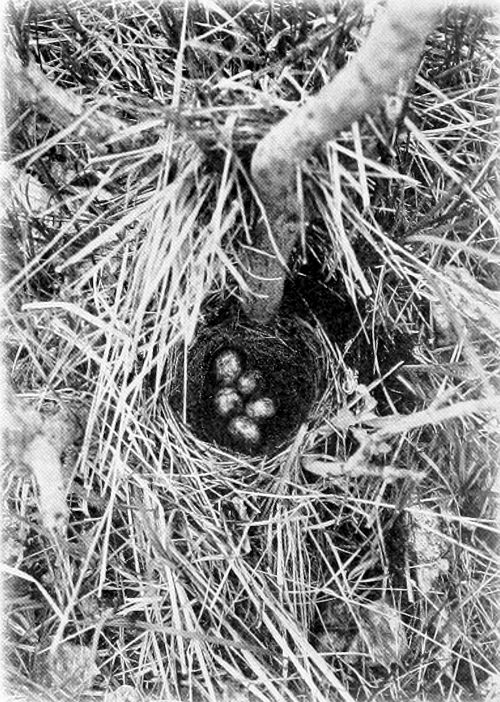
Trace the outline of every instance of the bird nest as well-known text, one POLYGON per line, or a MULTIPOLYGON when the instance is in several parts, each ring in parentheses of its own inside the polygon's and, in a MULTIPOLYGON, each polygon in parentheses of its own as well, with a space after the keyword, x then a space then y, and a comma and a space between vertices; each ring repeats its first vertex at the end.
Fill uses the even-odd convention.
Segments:
POLYGON ((282 319, 272 327, 254 327, 234 318, 200 330, 184 361, 182 351, 177 354, 169 399, 172 406, 184 419, 198 438, 234 452, 250 455, 273 455, 283 448, 293 437, 323 389, 323 355, 321 345, 311 328, 300 319, 282 319))

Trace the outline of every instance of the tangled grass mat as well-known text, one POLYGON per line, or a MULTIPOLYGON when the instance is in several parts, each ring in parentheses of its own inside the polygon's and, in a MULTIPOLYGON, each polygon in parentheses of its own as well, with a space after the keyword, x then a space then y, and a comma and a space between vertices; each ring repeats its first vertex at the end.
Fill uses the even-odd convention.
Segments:
POLYGON ((379 114, 361 121, 302 165, 298 186, 304 215, 283 303, 283 318, 296 321, 267 335, 225 311, 237 308, 242 285, 242 255, 260 211, 247 172, 254 143, 293 105, 323 86, 358 48, 372 20, 373 5, 347 2, 115 3, 74 1, 66 3, 13 3, 7 11, 6 29, 18 60, 8 78, 4 240, 4 367, 11 390, 3 407, 8 426, 3 476, 4 670, 8 700, 92 701, 259 700, 264 702, 494 699, 498 673, 497 549, 498 365, 500 342, 497 215, 495 197, 497 66, 497 27, 492 10, 450 8, 427 43, 417 79, 398 125, 388 125, 379 114), (258 446, 233 445, 215 412, 214 358, 227 347, 268 377, 270 399, 277 405, 258 446), (85 112, 63 127, 61 110, 47 112, 22 70, 29 55, 31 79, 69 93, 85 112))

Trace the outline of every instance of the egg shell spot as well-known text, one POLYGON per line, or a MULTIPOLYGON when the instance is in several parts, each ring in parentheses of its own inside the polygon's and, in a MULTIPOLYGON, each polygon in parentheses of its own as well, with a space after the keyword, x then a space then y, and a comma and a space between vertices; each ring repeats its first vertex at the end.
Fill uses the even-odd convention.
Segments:
POLYGON ((259 429, 255 423, 252 420, 245 416, 241 416, 234 417, 229 423, 228 428, 229 432, 234 438, 242 440, 252 444, 258 444, 261 438, 259 429))
POLYGON ((245 410, 246 415, 252 419, 258 420, 273 417, 276 412, 276 408, 272 399, 267 397, 263 397, 247 403, 245 410))
POLYGON ((224 350, 215 358, 215 371, 216 379, 224 384, 231 384, 236 382, 242 370, 242 363, 240 357, 235 351, 229 350, 224 350))
POLYGON ((222 388, 215 394, 215 404, 217 412, 221 415, 225 416, 235 411, 240 411, 243 405, 241 397, 234 388, 222 388))

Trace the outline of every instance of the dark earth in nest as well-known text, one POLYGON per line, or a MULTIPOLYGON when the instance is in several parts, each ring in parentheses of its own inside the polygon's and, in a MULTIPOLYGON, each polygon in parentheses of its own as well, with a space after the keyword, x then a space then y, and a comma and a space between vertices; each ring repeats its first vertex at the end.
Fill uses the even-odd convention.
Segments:
MULTIPOLYGON (((308 326, 294 319, 282 319, 272 327, 262 327, 250 326, 232 316, 225 320, 201 330, 188 352, 187 367, 187 389, 186 416, 193 433, 200 438, 235 452, 251 455, 271 455, 277 452, 294 436, 321 390, 321 350, 315 336, 308 326), (221 385, 215 371, 215 361, 223 351, 231 351, 237 354, 242 364, 243 372, 257 369, 263 376, 262 396, 272 398, 277 412, 259 423, 260 441, 254 443, 232 435, 228 430, 228 419, 219 415, 215 408, 215 397, 221 385)), ((183 364, 180 358, 171 396, 171 404, 176 411, 183 413, 183 364)))

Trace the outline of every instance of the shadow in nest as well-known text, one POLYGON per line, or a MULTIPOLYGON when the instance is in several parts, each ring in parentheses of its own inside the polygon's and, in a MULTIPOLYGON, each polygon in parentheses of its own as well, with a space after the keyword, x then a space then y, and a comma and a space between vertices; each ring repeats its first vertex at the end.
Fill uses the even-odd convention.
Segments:
POLYGON ((172 406, 180 414, 186 413, 187 421, 195 435, 202 439, 234 452, 254 456, 275 454, 292 439, 322 390, 322 352, 317 339, 309 326, 296 318, 281 318, 274 326, 258 327, 247 323, 236 316, 229 315, 225 318, 201 329, 188 353, 187 364, 187 381, 184 385, 184 365, 182 357, 178 359, 170 400, 172 406))
MULTIPOLYGON (((359 300, 355 306, 346 288, 340 271, 334 277, 325 271, 321 262, 311 257, 308 263, 299 267, 294 278, 287 281, 282 309, 286 315, 292 311, 313 326, 320 325, 328 339, 339 348, 347 365, 357 373, 359 383, 368 385, 388 374, 384 381, 375 385, 371 393, 376 400, 378 411, 381 415, 392 414, 394 408, 400 413, 408 413, 417 410, 418 400, 408 389, 399 377, 407 364, 415 363, 413 348, 416 343, 416 337, 394 327, 389 329, 380 324, 374 326, 365 300, 359 300), (396 373, 390 373, 400 363, 402 368, 396 373), (363 332, 363 328, 371 330, 370 338, 363 332)), ((365 266, 377 264, 370 259, 371 253, 361 249, 357 254, 365 266)))

